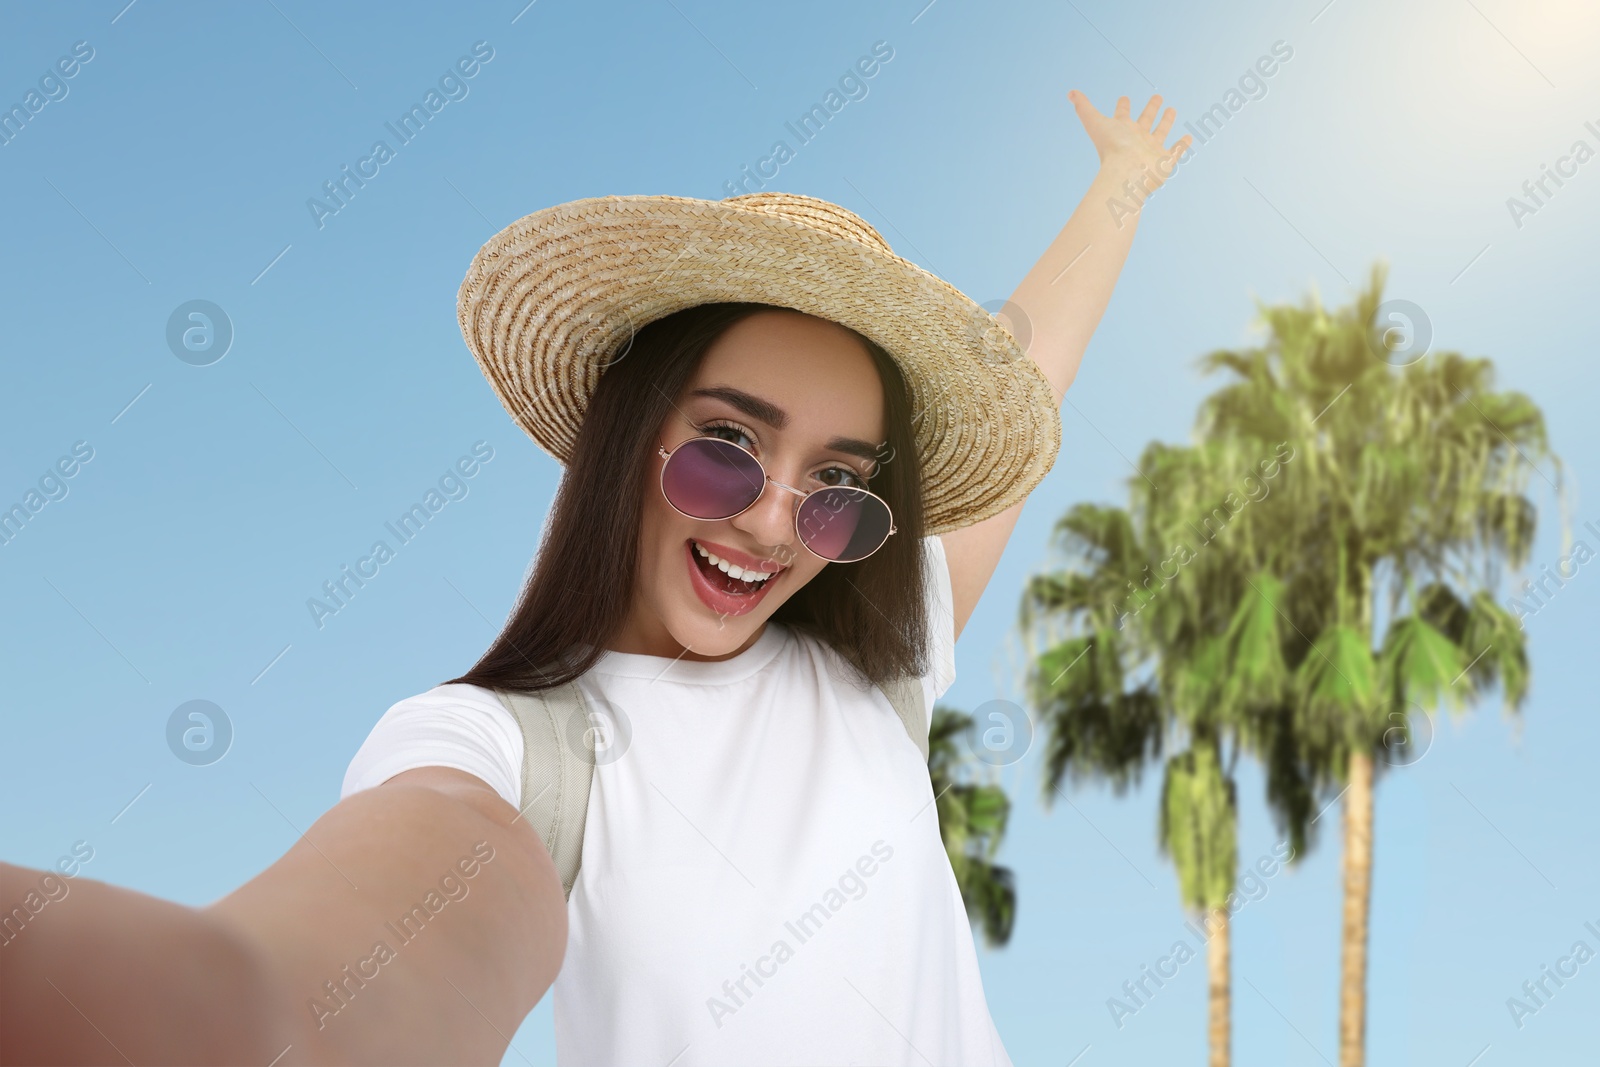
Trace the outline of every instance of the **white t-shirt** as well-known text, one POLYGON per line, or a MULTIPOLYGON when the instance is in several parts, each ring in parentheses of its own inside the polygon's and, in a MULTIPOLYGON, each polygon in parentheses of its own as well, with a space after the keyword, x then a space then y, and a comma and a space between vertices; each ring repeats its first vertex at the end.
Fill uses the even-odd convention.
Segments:
MULTIPOLYGON (((701 662, 608 651, 578 683, 588 700, 619 708, 632 730, 625 749, 607 749, 593 776, 579 875, 568 904, 569 940, 553 993, 557 1059, 563 1065, 747 1066, 764 1064, 1011 1065, 986 1006, 969 922, 941 839, 927 767, 887 699, 823 644, 771 621, 752 647, 725 661, 701 662)), ((490 691, 456 683, 401 701, 383 715, 347 769, 342 796, 375 786, 405 770, 434 764, 474 773, 520 810, 523 742, 514 718, 490 691)), ((928 537, 933 668, 923 682, 928 711, 954 681, 953 597, 942 542, 928 537)))

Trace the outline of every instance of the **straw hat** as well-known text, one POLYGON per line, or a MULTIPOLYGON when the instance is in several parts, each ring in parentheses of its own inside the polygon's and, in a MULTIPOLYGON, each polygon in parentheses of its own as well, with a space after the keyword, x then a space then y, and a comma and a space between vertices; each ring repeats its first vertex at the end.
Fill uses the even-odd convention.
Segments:
POLYGON ((758 193, 715 201, 673 196, 610 196, 576 200, 532 213, 495 234, 474 257, 458 294, 458 319, 467 344, 507 411, 538 445, 565 465, 599 375, 645 324, 684 308, 711 302, 752 301, 790 308, 845 325, 880 345, 899 363, 910 385, 916 446, 921 464, 927 533, 944 533, 990 517, 1023 500, 1051 468, 1060 447, 1059 412, 1047 379, 1001 321, 946 282, 894 254, 880 234, 855 214, 824 200, 792 194, 758 193))

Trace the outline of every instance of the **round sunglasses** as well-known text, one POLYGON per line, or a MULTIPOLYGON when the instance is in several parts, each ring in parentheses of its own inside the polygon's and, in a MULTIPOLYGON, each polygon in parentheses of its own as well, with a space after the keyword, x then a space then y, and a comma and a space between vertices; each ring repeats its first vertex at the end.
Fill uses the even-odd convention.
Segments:
POLYGON ((876 552, 896 530, 888 503, 867 490, 848 486, 829 486, 808 492, 770 478, 755 455, 724 439, 706 436, 686 440, 670 452, 658 446, 658 454, 664 458, 660 477, 663 496, 675 510, 689 518, 708 520, 730 519, 753 507, 769 482, 801 498, 793 518, 800 542, 815 555, 831 562, 856 562, 876 552))

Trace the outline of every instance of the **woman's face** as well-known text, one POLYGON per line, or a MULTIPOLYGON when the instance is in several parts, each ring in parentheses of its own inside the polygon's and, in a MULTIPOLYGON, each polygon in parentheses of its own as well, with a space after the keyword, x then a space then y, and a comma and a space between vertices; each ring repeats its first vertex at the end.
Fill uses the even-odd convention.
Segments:
MULTIPOLYGON (((753 452, 771 479, 805 491, 841 484, 865 487, 885 432, 881 381, 866 348, 852 332, 830 321, 791 311, 761 311, 737 322, 712 345, 660 429, 659 444, 668 452, 689 439, 712 435, 753 452)), ((661 494, 660 471, 665 461, 657 452, 646 470, 639 545, 638 582, 629 619, 612 645, 615 650, 676 658, 715 659, 733 655, 752 644, 776 609, 829 564, 798 541, 794 518, 801 497, 768 483, 757 502, 741 514, 725 520, 697 520, 678 513, 661 494), (708 559, 707 554, 745 570, 772 574, 764 582, 736 581, 708 559)))

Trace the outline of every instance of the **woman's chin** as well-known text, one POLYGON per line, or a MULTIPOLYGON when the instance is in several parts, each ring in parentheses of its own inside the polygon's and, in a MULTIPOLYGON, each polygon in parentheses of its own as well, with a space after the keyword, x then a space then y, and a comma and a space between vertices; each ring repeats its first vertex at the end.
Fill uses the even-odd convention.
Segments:
POLYGON ((678 644, 689 650, 684 658, 718 659, 730 656, 740 651, 756 637, 766 619, 766 613, 760 613, 760 617, 750 616, 706 617, 704 607, 695 603, 697 618, 679 620, 678 624, 669 627, 669 631, 678 644))

